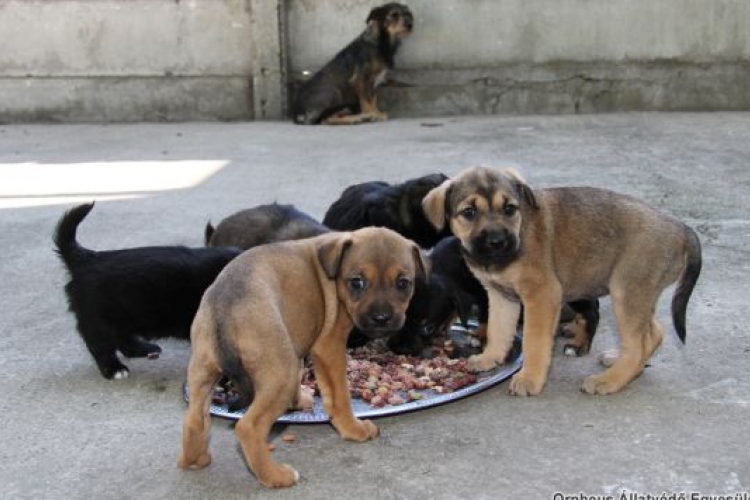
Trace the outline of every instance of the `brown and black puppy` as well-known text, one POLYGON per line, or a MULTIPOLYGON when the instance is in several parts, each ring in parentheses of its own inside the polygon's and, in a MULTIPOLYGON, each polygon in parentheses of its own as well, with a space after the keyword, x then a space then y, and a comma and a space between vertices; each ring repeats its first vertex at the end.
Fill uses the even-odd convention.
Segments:
POLYGON ((413 15, 407 6, 399 3, 387 3, 372 10, 366 20, 367 26, 363 33, 342 50, 298 90, 293 108, 293 120, 299 124, 351 124, 386 120, 388 116, 377 108, 376 89, 384 81, 388 70, 394 67, 394 57, 402 40, 413 31, 413 15))
POLYGON ((118 359, 118 351, 129 358, 136 357, 159 358, 161 347, 143 340, 170 337, 189 339, 191 323, 204 292, 227 263, 242 252, 237 248, 191 248, 180 246, 165 246, 143 247, 104 251, 95 251, 81 246, 76 239, 77 227, 93 208, 94 203, 79 205, 67 212, 58 223, 54 238, 57 253, 70 274, 70 281, 64 286, 70 310, 75 314, 78 330, 101 373, 106 379, 120 379, 129 376, 129 368, 118 359))
POLYGON ((619 358, 604 373, 588 377, 581 388, 589 394, 606 394, 618 391, 641 373, 652 354, 661 345, 663 334, 655 316, 656 301, 666 287, 679 280, 672 302, 672 318, 679 337, 684 343, 686 307, 701 270, 701 247, 696 233, 680 221, 659 212, 634 198, 598 188, 578 187, 532 190, 515 171, 476 167, 465 170, 427 195, 423 205, 431 222, 441 230, 447 223, 462 243, 463 254, 471 270, 489 291, 488 341, 484 353, 469 359, 474 370, 487 370, 504 361, 514 336, 521 305, 525 308, 523 335, 524 366, 510 382, 510 393, 523 396, 539 394, 545 384, 551 360, 552 346, 562 302, 611 295, 621 341, 619 358))
POLYGON ((248 249, 263 244, 308 238, 326 233, 329 229, 309 215, 297 209, 292 205, 273 204, 261 205, 240 211, 222 220, 215 229, 209 222, 204 231, 206 246, 217 247, 233 247, 248 249))
POLYGON ((338 199, 328 209, 323 220, 324 225, 334 230, 347 231, 370 226, 378 226, 390 228, 405 237, 414 241, 423 248, 431 248, 443 238, 450 235, 449 227, 436 231, 426 218, 422 206, 422 200, 426 194, 449 178, 441 173, 436 173, 408 180, 402 183, 393 185, 379 181, 361 183, 347 187, 338 199))
POLYGON ((349 233, 332 233, 308 239, 259 246, 249 250, 230 263, 205 293, 191 330, 192 354, 188 370, 189 404, 183 427, 182 452, 177 463, 181 468, 198 469, 210 464, 209 443, 210 420, 208 411, 214 386, 221 375, 229 376, 246 394, 252 384, 255 398, 236 426, 236 432, 249 467, 261 483, 270 487, 292 486, 300 475, 290 467, 273 461, 267 446, 268 434, 272 424, 293 402, 299 391, 299 371, 302 359, 310 353, 325 409, 337 431, 347 440, 364 441, 378 436, 378 428, 369 421, 360 421, 353 415, 346 375, 346 339, 353 325, 368 333, 401 329, 416 277, 426 272, 420 250, 414 243, 385 228, 368 228, 349 233))

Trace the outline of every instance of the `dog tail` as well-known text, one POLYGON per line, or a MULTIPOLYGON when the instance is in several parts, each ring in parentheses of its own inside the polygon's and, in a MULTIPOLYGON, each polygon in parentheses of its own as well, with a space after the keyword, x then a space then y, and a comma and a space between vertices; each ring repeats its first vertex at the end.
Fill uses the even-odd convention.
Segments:
POLYGON ((254 397, 254 390, 251 378, 245 369, 240 358, 237 349, 233 347, 221 332, 221 323, 217 321, 217 338, 219 357, 219 361, 223 375, 231 381, 238 395, 227 400, 228 410, 234 412, 246 409, 250 404, 254 397))
POLYGON ((686 338, 686 311, 689 299, 695 286, 701 271, 702 263, 701 245, 698 236, 689 226, 686 230, 686 265, 676 289, 673 295, 672 306, 672 314, 674 326, 680 340, 685 344, 686 338))
POLYGON ((53 239, 57 253, 64 263, 69 268, 93 256, 95 252, 80 246, 76 239, 77 228, 80 223, 89 213, 93 208, 95 202, 90 202, 92 203, 80 205, 66 212, 59 221, 56 227, 53 239))
POLYGON ((205 229, 204 230, 204 242, 205 246, 209 246, 209 243, 211 238, 215 231, 215 229, 211 223, 210 220, 206 225, 205 229))

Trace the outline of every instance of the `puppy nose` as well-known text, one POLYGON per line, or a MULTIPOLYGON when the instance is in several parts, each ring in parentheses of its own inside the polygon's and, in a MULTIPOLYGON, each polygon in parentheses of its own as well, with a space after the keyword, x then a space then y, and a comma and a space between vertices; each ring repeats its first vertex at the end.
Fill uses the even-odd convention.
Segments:
POLYGON ((506 239, 504 234, 497 232, 499 233, 489 233, 486 240, 489 247, 494 249, 501 248, 504 244, 506 239))
POLYGON ((385 312, 378 312, 370 316, 372 322, 376 326, 380 326, 380 327, 388 325, 393 316, 391 313, 385 312))
POLYGON ((411 30, 413 26, 413 24, 412 20, 408 19, 406 20, 405 20, 404 24, 407 29, 411 30))

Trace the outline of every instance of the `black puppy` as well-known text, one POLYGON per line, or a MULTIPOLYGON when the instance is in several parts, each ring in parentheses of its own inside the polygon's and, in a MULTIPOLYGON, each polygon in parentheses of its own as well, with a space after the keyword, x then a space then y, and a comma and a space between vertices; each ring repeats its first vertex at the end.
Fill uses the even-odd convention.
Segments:
POLYGON ((389 228, 414 241, 423 248, 430 248, 443 238, 451 234, 447 228, 439 232, 426 220, 421 204, 424 197, 427 193, 448 179, 445 175, 438 173, 408 180, 402 184, 393 185, 383 182, 369 182, 353 185, 345 189, 338 200, 331 205, 324 216, 323 224, 331 229, 344 231, 357 229, 368 226, 380 226, 389 228))
POLYGON ((203 293, 227 263, 242 252, 238 248, 190 248, 178 246, 145 247, 107 251, 94 251, 80 246, 76 239, 77 227, 93 208, 92 203, 78 206, 67 212, 59 221, 54 236, 57 253, 67 268, 71 278, 65 287, 70 309, 76 317, 78 330, 103 376, 108 379, 119 379, 129 376, 129 369, 118 359, 117 350, 127 357, 158 357, 161 351, 159 346, 142 340, 169 337, 189 339, 191 325, 203 293))
POLYGON ((355 124, 365 122, 386 120, 388 116, 377 108, 376 88, 384 82, 388 70, 394 67, 394 57, 402 39, 411 33, 413 26, 413 16, 408 6, 396 3, 387 3, 372 10, 366 20, 367 26, 364 32, 343 49, 308 81, 302 84, 297 93, 293 109, 293 120, 299 124, 355 124))
POLYGON ((330 230, 312 217, 290 205, 272 204, 258 206, 240 211, 222 220, 215 229, 209 222, 205 229, 205 245, 215 247, 228 246, 246 249, 263 244, 282 241, 302 239, 320 235, 330 230))

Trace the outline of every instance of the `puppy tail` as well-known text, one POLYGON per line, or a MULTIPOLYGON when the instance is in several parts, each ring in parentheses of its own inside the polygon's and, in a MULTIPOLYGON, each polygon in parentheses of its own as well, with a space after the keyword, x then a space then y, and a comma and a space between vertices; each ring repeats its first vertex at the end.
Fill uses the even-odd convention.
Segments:
POLYGON ((688 302, 700 274, 702 263, 702 257, 700 240, 697 235, 691 228, 686 228, 686 265, 677 287, 674 293, 672 303, 672 314, 674 326, 680 340, 685 344, 686 338, 686 313, 688 302))
POLYGON ((58 223, 53 238, 57 253, 68 268, 70 268, 86 260, 95 254, 95 252, 80 246, 76 239, 77 228, 80 223, 89 213, 93 208, 95 202, 90 202, 92 203, 80 205, 66 212, 58 223))
MULTIPOLYGON (((250 377, 244 367, 236 348, 230 345, 221 331, 217 331, 217 338, 219 350, 219 358, 222 372, 224 376, 231 380, 238 395, 227 401, 229 412, 235 412, 246 409, 252 401, 254 396, 254 388, 250 377)), ((219 323, 217 330, 222 329, 219 323)))
POLYGON ((204 232, 204 242, 205 246, 209 246, 210 240, 215 231, 215 229, 209 221, 206 225, 204 232))

